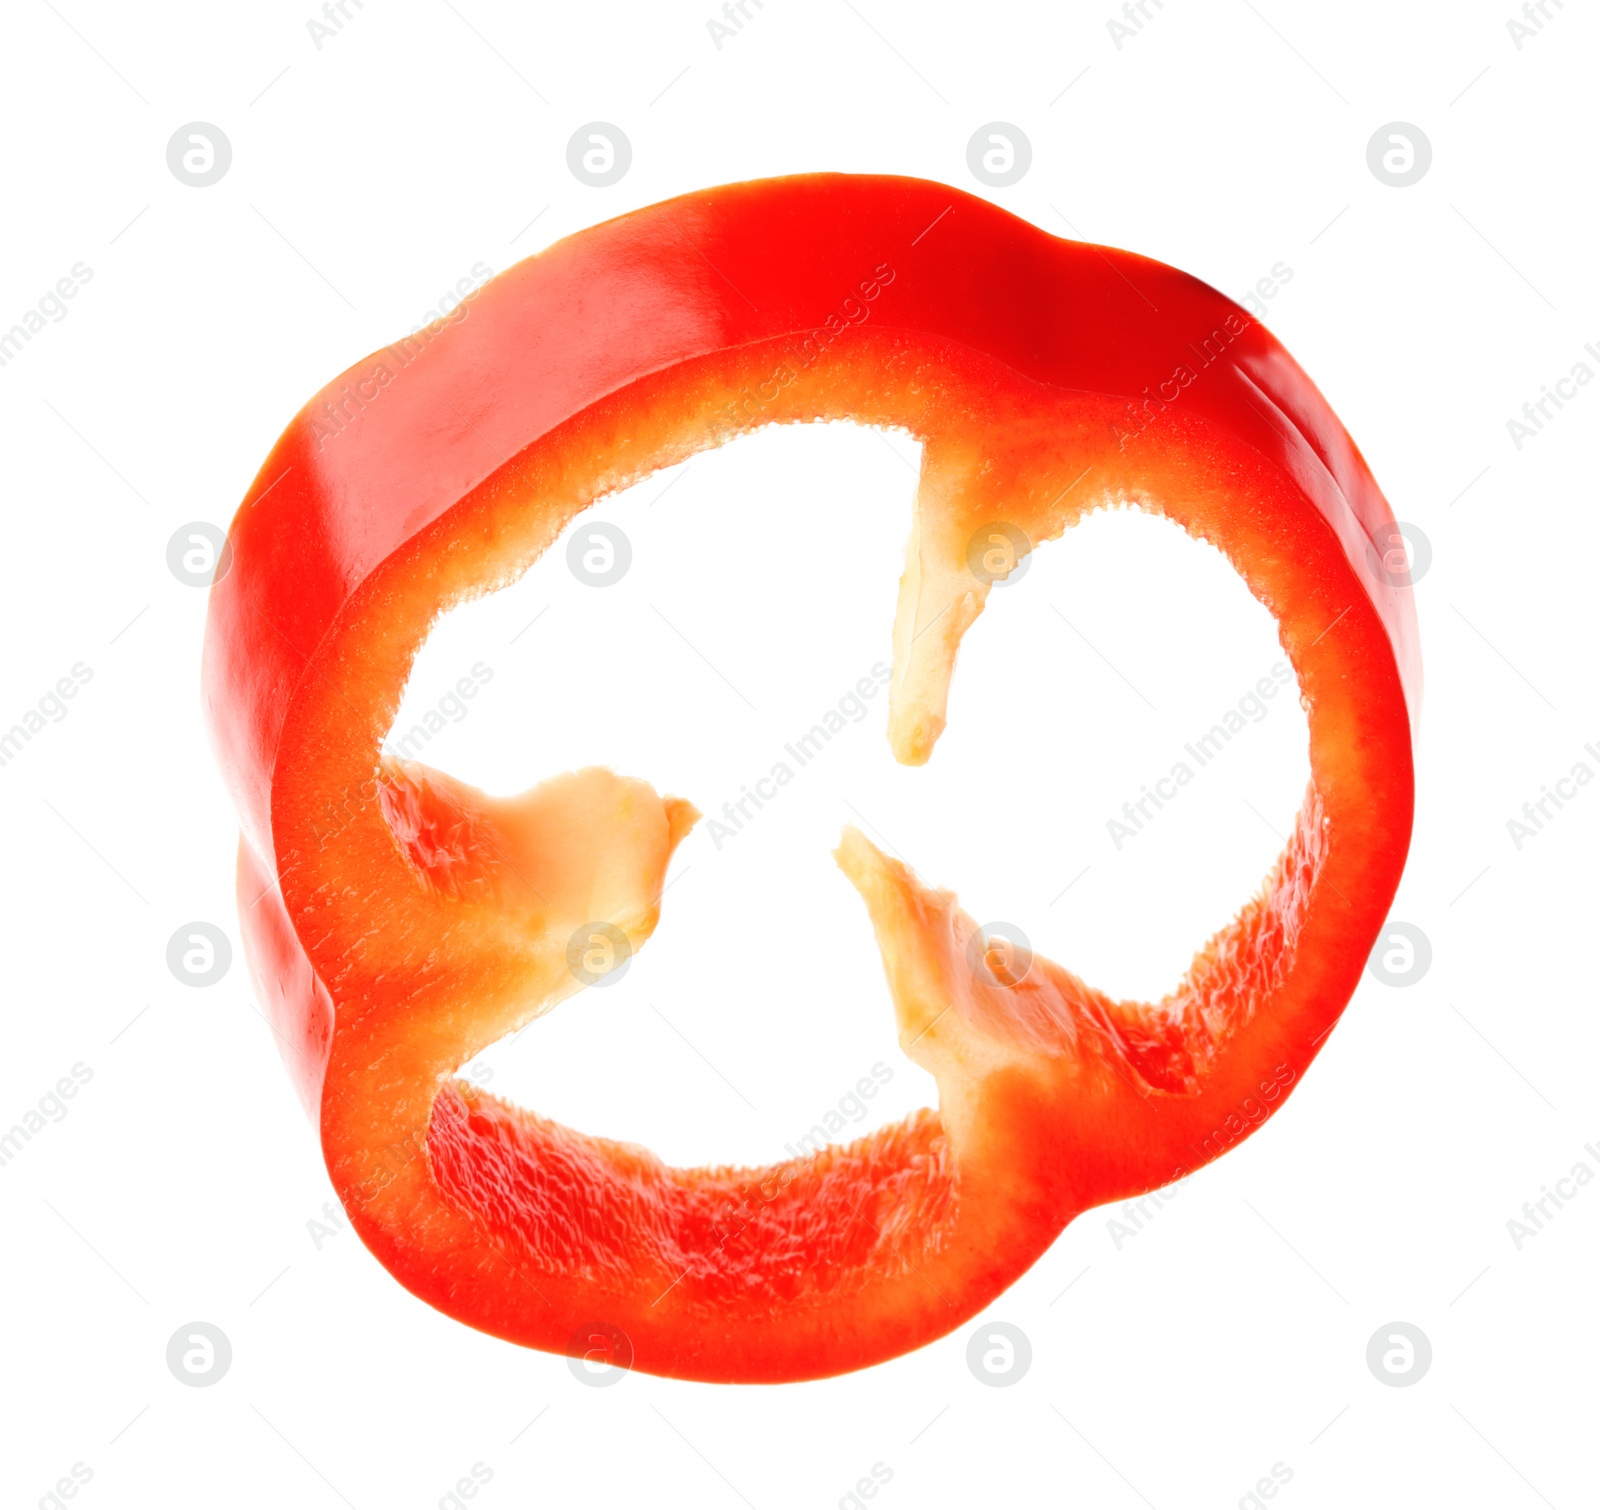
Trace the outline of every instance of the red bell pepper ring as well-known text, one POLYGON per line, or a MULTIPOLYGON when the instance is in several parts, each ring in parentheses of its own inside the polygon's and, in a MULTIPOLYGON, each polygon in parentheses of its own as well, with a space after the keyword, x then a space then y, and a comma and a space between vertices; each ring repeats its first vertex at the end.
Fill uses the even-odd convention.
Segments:
POLYGON ((253 976, 354 1227, 385 1266, 419 1297, 476 1328, 544 1350, 609 1356, 655 1373, 712 1381, 788 1381, 883 1361, 948 1332, 1000 1294, 1085 1208, 1155 1189, 1222 1153, 1280 1106, 1349 1000, 1396 888, 1409 842, 1420 666, 1410 590, 1371 565, 1394 520, 1364 461, 1313 384, 1267 331, 1207 285, 1145 257, 1057 239, 978 199, 918 179, 817 175, 731 185, 639 210, 564 240, 483 287, 466 318, 375 354, 317 394, 279 439, 231 526, 232 569, 212 591, 203 681, 214 742, 243 817, 238 893, 253 976), (672 1169, 645 1151, 553 1124, 453 1079, 459 1065, 580 987, 566 960, 569 938, 598 919, 640 947, 656 927, 663 872, 695 809, 602 769, 564 775, 506 801, 380 752, 414 657, 440 612, 525 570, 590 502, 761 424, 838 418, 905 428, 924 443, 922 478, 896 622, 889 737, 901 761, 926 761, 939 734, 957 644, 986 601, 989 574, 967 562, 974 537, 1048 541, 1093 508, 1121 500, 1165 515, 1220 548, 1276 619, 1309 716, 1311 781, 1293 836, 1260 894, 1200 951, 1178 989, 1157 1004, 1115 1001, 1042 958, 1020 979, 968 964, 971 918, 851 830, 837 853, 875 925, 906 1054, 937 1077, 940 1105, 848 1145, 760 1169, 672 1169))

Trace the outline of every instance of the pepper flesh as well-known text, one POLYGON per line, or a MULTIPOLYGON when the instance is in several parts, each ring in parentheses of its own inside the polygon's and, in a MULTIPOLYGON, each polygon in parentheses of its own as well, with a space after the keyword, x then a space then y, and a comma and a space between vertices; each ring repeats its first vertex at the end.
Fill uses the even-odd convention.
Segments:
POLYGON ((368 359, 325 388, 285 430, 232 523, 232 569, 213 589, 203 675, 212 736, 242 815, 238 886, 246 949, 260 995, 353 1225, 387 1269, 416 1294, 459 1320, 524 1345, 583 1354, 607 1336, 637 1368, 704 1381, 772 1382, 829 1375, 887 1359, 951 1331, 1026 1270, 1079 1211, 1156 1188, 1218 1155, 1281 1106, 1349 999, 1399 880, 1409 840, 1420 667, 1410 590, 1378 570, 1394 521, 1362 458, 1317 390, 1270 334, 1210 287, 1148 258, 1053 238, 982 201, 918 179, 814 175, 728 186, 640 210, 565 240, 490 282, 460 319, 368 359), (592 501, 760 425, 838 419, 907 429, 925 448, 896 626, 889 731, 897 759, 924 762, 939 738, 956 650, 989 592, 966 558, 975 533, 1003 522, 1038 546, 1098 507, 1129 504, 1162 514, 1221 549, 1275 618, 1309 715, 1311 782, 1293 836, 1263 887, 1160 1003, 1114 1001, 1042 957, 1019 983, 969 968, 970 917, 850 829, 836 855, 875 926, 904 1051, 937 1078, 940 1104, 849 1145, 761 1169, 672 1169, 645 1150, 559 1126, 455 1080, 457 1066, 579 989, 565 950, 580 925, 608 920, 638 949, 656 927, 666 863, 697 815, 688 803, 602 769, 568 773, 506 800, 380 752, 415 655, 443 610, 519 576, 592 501))

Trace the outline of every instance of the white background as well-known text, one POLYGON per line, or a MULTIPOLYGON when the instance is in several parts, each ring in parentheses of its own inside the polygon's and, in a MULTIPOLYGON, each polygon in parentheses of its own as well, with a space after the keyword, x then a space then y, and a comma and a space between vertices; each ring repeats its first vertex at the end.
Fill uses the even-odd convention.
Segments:
MULTIPOLYGON (((1593 659, 1595 389, 1517 450, 1505 424, 1600 339, 1593 289, 1594 14, 1569 4, 1518 50, 1503 7, 1171 0, 1117 48, 1106 3, 942 9, 891 0, 771 0, 718 50, 708 1, 531 9, 494 0, 371 0, 318 50, 309 3, 143 7, 20 0, 7 8, 0 329, 82 261, 94 276, 0 374, 7 541, 0 726, 17 719, 78 661, 94 679, 0 774, 7 956, 0 1130, 82 1062, 93 1079, 1 1172, 0 1485, 6 1505, 32 1506, 79 1463, 84 1506, 435 1506, 476 1463, 493 1472, 474 1505, 834 1506, 876 1462, 893 1471, 876 1505, 1236 1506, 1279 1463, 1288 1507, 1591 1505, 1599 1182, 1517 1250, 1506 1223, 1600 1141, 1591 952, 1600 789, 1591 787, 1518 851, 1505 824, 1600 739, 1593 659), (883 1367, 820 1384, 726 1389, 637 1376, 587 1389, 560 1359, 487 1339, 412 1300, 346 1231, 312 1238, 331 1188, 238 956, 220 984, 190 989, 164 963, 174 929, 209 919, 237 940, 232 881, 236 819, 208 751, 197 690, 205 595, 168 572, 167 539, 190 520, 224 524, 292 411, 336 371, 413 327, 480 260, 496 270, 606 216, 717 182, 821 168, 917 174, 983 193, 1039 226, 1155 255, 1239 296, 1280 262, 1293 269, 1267 320, 1321 386, 1434 558, 1417 591, 1427 675, 1413 854, 1394 911, 1432 941, 1431 970, 1404 990, 1368 978, 1287 1109, 1120 1246, 1091 1211, 988 1313, 1031 1338, 1032 1369, 1011 1388, 987 1389, 966 1368, 967 1330, 883 1367), (234 1363, 215 1387, 183 1388, 165 1366, 167 1338, 197 1319, 226 1332, 234 1363), (1015 187, 987 190, 967 170, 968 137, 998 119, 1030 137, 1033 167, 1015 187), (634 162, 615 187, 584 186, 566 168, 567 138, 594 119, 622 127, 634 162), (1420 125, 1435 155, 1421 183, 1396 190, 1367 169, 1367 139, 1395 119, 1420 125), (205 190, 168 172, 167 139, 196 119, 228 134, 233 166, 205 190), (1400 1319, 1432 1340, 1429 1374, 1392 1389, 1367 1370, 1368 1337, 1400 1319)), ((894 1076, 853 1134, 927 1102, 935 1088, 900 1055, 865 913, 827 853, 853 819, 980 917, 1017 922, 1040 950, 1114 992, 1158 996, 1266 873, 1306 779, 1304 715, 1284 698, 1140 836, 1117 851, 1105 824, 1279 658, 1272 623, 1216 554, 1160 522, 1120 512, 1086 522, 995 597, 961 652, 947 736, 924 770, 892 764, 881 703, 720 851, 700 832, 680 850, 659 933, 615 989, 585 993, 482 1062, 497 1090, 589 1131, 644 1140, 673 1161, 774 1159, 881 1059, 894 1076)), ((887 653, 917 449, 906 437, 834 427, 764 432, 598 506, 632 538, 633 570, 603 592, 577 584, 554 552, 514 588, 443 622, 418 664, 406 712, 424 709, 480 659, 494 678, 427 758, 497 792, 596 761, 718 809, 887 653)))

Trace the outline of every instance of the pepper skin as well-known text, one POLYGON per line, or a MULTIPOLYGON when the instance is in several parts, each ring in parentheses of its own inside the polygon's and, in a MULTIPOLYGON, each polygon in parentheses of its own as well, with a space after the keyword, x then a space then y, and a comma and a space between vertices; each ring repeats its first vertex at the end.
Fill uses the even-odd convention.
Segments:
POLYGON ((1084 1209, 1156 1189, 1226 1150, 1280 1107, 1349 1000, 1398 884, 1410 837, 1420 665, 1411 593, 1380 568, 1394 520, 1363 459, 1309 379, 1265 329, 1209 286, 1139 255, 1056 239, 981 200, 919 179, 817 174, 727 186, 646 208, 570 237, 491 281, 462 316, 375 355, 332 382, 287 426, 231 525, 232 568, 212 590, 203 674, 213 744, 242 816, 238 899, 256 987, 354 1227, 386 1268, 419 1297, 461 1321, 514 1342, 706 1381, 773 1382, 827 1376, 888 1359, 945 1334, 988 1304, 1084 1209), (1116 1002, 1040 957, 1021 979, 968 965, 971 918, 850 829, 837 854, 875 927, 905 1053, 937 1077, 940 1104, 851 1144, 760 1169, 672 1169, 645 1150, 553 1124, 454 1079, 458 1066, 579 989, 566 948, 583 924, 607 921, 639 949, 653 932, 667 860, 698 814, 637 780, 590 768, 502 800, 381 752, 414 657, 442 611, 521 574, 590 502, 761 425, 838 419, 905 428, 924 444, 922 472, 895 625, 888 736, 898 760, 927 761, 940 734, 957 648, 990 590, 967 556, 973 538, 1048 542, 1092 509, 1129 504, 1164 515, 1220 549, 1276 620, 1309 716, 1311 781, 1292 839, 1262 888, 1160 1003, 1116 1002))

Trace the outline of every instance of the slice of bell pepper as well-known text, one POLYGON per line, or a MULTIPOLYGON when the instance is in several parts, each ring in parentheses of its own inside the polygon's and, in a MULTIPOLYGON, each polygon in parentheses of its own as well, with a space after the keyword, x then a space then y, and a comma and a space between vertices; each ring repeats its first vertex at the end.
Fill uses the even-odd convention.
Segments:
POLYGON ((232 568, 212 590, 204 666, 205 709, 243 824, 238 878, 244 940, 258 990, 354 1228, 404 1286, 451 1316, 514 1342, 709 1381, 784 1381, 834 1374, 889 1358, 951 1331, 1028 1268, 1078 1212, 1162 1186, 1237 1143, 1283 1103, 1349 999, 1396 888, 1409 843, 1420 666, 1410 589, 1371 567, 1394 521, 1364 461, 1318 391, 1272 336, 1226 298, 1182 272, 1126 252, 1057 239, 973 197, 918 179, 817 175, 731 185, 637 211, 566 239, 491 281, 461 317, 373 355, 324 388, 289 424, 231 525, 232 568), (443 610, 516 578, 590 502, 760 425, 834 419, 905 428, 925 447, 894 637, 889 735, 897 759, 924 762, 940 735, 958 642, 984 606, 992 573, 968 562, 973 540, 1049 541, 1094 508, 1125 503, 1163 514, 1219 548, 1276 618, 1309 715, 1311 782, 1292 839, 1262 888, 1160 1003, 1116 1001, 1041 958, 1019 980, 972 943, 972 919, 850 829, 837 854, 875 926, 905 1052, 937 1078, 940 1104, 855 1142, 764 1168, 670 1168, 641 1148, 570 1130, 455 1079, 465 1061, 581 987, 567 960, 573 933, 599 921, 639 948, 656 926, 665 866, 697 812, 638 781, 590 768, 501 800, 380 751, 416 653, 443 610))

